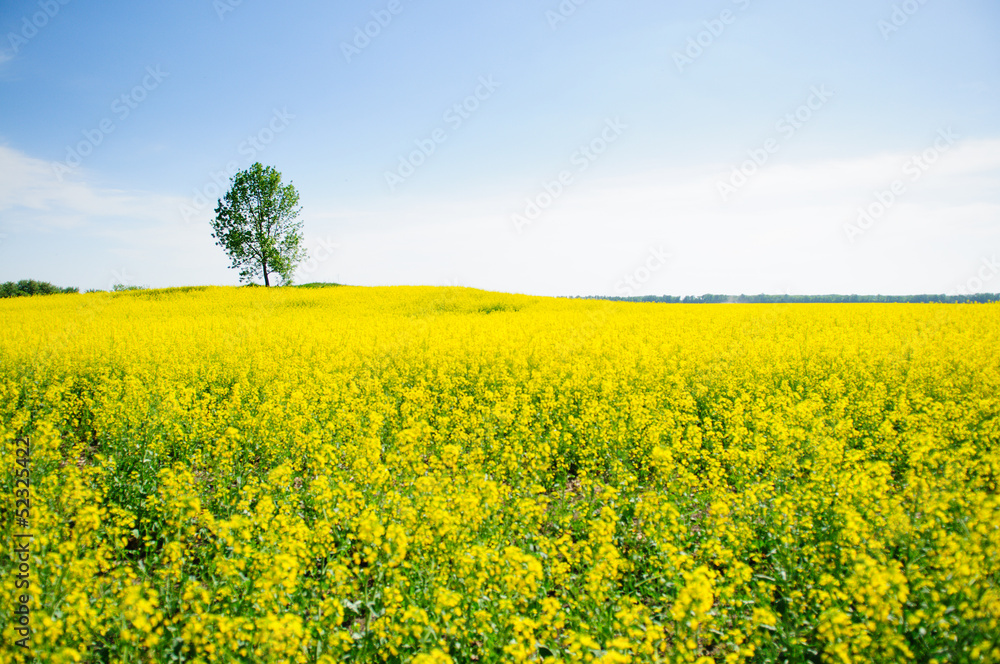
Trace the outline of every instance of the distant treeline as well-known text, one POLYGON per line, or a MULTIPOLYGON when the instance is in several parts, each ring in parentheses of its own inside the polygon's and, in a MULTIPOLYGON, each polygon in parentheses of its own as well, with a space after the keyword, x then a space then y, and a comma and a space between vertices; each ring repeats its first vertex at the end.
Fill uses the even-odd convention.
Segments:
POLYGON ((984 303, 1000 301, 1000 294, 980 293, 982 294, 958 295, 930 294, 897 296, 879 295, 742 295, 737 296, 709 294, 698 296, 634 296, 630 297, 614 296, 578 296, 579 299, 592 299, 634 302, 687 303, 709 304, 716 303, 761 303, 768 304, 829 303, 984 303))
POLYGON ((0 285, 0 298, 6 298, 39 295, 61 294, 70 293, 79 293, 78 287, 61 288, 50 283, 32 280, 22 280, 17 282, 5 282, 0 285))

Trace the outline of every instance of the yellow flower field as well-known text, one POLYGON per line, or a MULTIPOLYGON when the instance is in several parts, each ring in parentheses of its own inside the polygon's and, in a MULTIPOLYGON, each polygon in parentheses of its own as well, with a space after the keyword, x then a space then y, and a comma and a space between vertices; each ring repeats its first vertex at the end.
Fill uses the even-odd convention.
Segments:
POLYGON ((455 288, 340 288, 320 289, 203 288, 22 298, 0 301, 0 438, 2 445, 0 662, 741 662, 1000 662, 1000 305, 663 305, 534 298, 455 288), (29 532, 30 632, 28 647, 18 646, 18 545, 29 532), (30 510, 25 520, 17 503, 19 470, 30 471, 30 510))

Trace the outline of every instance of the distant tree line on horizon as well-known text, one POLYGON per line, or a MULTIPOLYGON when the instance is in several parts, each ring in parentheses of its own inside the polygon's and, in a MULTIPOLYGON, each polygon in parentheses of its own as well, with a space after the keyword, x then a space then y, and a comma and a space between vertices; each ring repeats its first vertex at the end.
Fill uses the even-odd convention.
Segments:
MULTIPOLYGON (((981 293, 964 295, 926 294, 912 295, 785 295, 731 295, 709 294, 698 296, 569 296, 570 299, 583 299, 630 302, 715 304, 727 303, 784 304, 829 303, 985 303, 1000 302, 1000 293, 981 293)), ((40 295, 79 293, 79 289, 74 287, 61 288, 48 282, 32 280, 0 283, 0 299, 5 298, 40 295)), ((115 284, 113 292, 141 290, 146 287, 115 284)), ((306 288, 341 285, 315 283, 301 286, 306 288)))
POLYGON ((62 294, 71 293, 78 293, 80 289, 72 287, 61 288, 50 283, 32 280, 21 280, 17 282, 5 282, 0 285, 0 298, 7 298, 38 295, 62 294))
POLYGON ((1000 293, 981 293, 966 295, 926 294, 897 296, 885 295, 770 295, 766 294, 752 295, 743 294, 736 296, 729 295, 707 294, 700 296, 612 296, 575 296, 574 299, 588 299, 633 302, 681 303, 709 304, 726 303, 787 304, 818 303, 987 303, 1000 301, 1000 293))

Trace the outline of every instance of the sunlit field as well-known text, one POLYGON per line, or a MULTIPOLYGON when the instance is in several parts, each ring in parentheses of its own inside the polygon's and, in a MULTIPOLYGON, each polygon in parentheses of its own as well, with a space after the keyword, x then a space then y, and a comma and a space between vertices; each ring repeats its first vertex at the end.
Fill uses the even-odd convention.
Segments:
POLYGON ((615 303, 506 295, 459 288, 339 288, 318 289, 211 288, 47 296, 0 301, 0 436, 3 442, 1 662, 433 662, 781 662, 1000 661, 1000 305, 703 305, 615 303), (14 549, 29 540, 30 649, 16 647, 19 560, 14 549), (27 475, 31 509, 15 504, 27 475))

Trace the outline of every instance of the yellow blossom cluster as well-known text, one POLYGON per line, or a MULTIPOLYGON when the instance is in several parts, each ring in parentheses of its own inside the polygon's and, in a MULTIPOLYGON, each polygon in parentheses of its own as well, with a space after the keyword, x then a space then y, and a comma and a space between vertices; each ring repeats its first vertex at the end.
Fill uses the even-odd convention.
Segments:
POLYGON ((339 288, 321 289, 190 288, 14 299, 0 302, 0 483, 0 525, 5 543, 29 532, 29 647, 17 646, 18 561, 9 545, 0 556, 0 662, 274 662, 678 662, 1000 662, 1000 305, 661 305, 528 297, 457 288, 339 288), (30 515, 15 519, 15 449, 30 443, 30 515))

